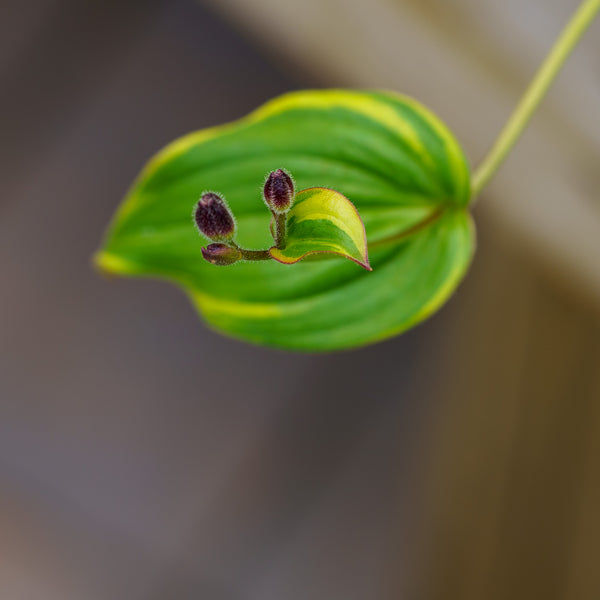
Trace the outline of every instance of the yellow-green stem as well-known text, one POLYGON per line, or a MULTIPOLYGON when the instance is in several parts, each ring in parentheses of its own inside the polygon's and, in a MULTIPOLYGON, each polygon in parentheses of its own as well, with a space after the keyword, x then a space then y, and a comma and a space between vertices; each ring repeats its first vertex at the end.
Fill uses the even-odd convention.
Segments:
POLYGON ((478 196, 500 166, 517 141, 568 57, 600 9, 600 0, 583 0, 577 10, 564 29, 533 79, 516 108, 487 155, 474 173, 472 183, 472 199, 478 196))

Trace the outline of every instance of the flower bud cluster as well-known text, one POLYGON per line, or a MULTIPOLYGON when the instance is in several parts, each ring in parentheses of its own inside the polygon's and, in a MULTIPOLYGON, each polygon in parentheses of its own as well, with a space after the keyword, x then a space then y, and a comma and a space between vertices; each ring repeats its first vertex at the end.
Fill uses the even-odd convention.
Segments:
MULTIPOLYGON (((236 230, 236 223, 233 215, 222 195, 214 192, 206 192, 201 197, 194 209, 193 219, 199 232, 212 242, 206 248, 202 248, 203 258, 212 264, 222 266, 230 265, 242 260, 267 260, 271 258, 269 251, 242 250, 234 241, 236 230)), ((294 184, 290 175, 281 168, 270 173, 264 185, 263 193, 265 202, 273 214, 275 229, 272 233, 278 248, 282 246, 285 242, 286 213, 291 207, 294 197, 294 184)))
POLYGON ((233 264, 242 258, 241 252, 233 242, 236 228, 234 216, 222 196, 213 192, 207 192, 202 195, 195 208, 193 216, 196 225, 200 233, 213 242, 201 250, 205 260, 215 265, 224 266, 233 264))

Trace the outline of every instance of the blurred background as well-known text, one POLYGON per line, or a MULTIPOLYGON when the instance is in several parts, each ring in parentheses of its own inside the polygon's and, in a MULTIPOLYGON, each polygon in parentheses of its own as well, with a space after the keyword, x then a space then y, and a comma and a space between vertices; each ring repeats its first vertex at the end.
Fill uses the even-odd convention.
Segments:
POLYGON ((521 599, 598 599, 600 593, 600 22, 591 28, 524 137, 475 210, 480 246, 468 278, 441 313, 405 335, 359 351, 321 356, 296 355, 247 346, 207 331, 180 290, 158 281, 102 279, 89 264, 108 221, 140 167, 156 150, 182 133, 238 118, 276 94, 298 88, 344 86, 394 89, 420 98, 451 126, 476 164, 496 135, 533 72, 577 4, 576 0, 125 0, 1 0, 0 5, 0 515, 0 598, 8 600, 156 600, 164 598, 226 600, 521 599))

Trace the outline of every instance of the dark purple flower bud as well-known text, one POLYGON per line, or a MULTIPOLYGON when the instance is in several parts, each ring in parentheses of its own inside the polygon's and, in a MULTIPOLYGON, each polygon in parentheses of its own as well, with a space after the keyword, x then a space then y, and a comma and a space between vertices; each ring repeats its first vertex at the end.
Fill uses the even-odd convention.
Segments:
POLYGON ((240 260, 242 256, 240 251, 236 248, 231 247, 221 243, 213 243, 202 249, 202 254, 205 260, 215 265, 222 266, 230 265, 240 260))
POLYGON ((264 187, 264 197, 267 204, 271 210, 280 213, 287 211, 291 206, 294 196, 294 186, 293 181, 289 174, 279 168, 278 170, 271 172, 266 181, 264 187))
POLYGON ((212 241, 228 241, 233 238, 235 231, 235 222, 232 214, 230 210, 222 197, 217 194, 212 192, 203 194, 197 205, 194 215, 195 222, 200 232, 212 241))

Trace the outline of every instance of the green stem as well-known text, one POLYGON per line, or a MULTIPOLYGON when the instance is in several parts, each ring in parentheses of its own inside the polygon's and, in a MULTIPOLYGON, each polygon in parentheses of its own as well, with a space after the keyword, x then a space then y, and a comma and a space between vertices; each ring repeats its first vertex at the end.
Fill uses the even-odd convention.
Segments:
POLYGON ((480 193, 500 166, 517 141, 556 77, 564 63, 600 9, 600 0, 583 0, 578 9, 567 24, 530 84, 516 108, 489 152, 475 172, 472 181, 472 194, 473 200, 480 193))
POLYGON ((231 240, 230 245, 240 251, 243 260, 254 261, 258 261, 271 260, 272 256, 270 255, 269 250, 250 250, 242 248, 236 243, 231 240))
POLYGON ((284 248, 286 240, 286 229, 287 213, 278 213, 274 211, 272 213, 275 220, 275 243, 277 248, 280 249, 284 248))
POLYGON ((248 250, 240 248, 239 249, 242 255, 242 259, 250 261, 257 261, 272 260, 272 256, 270 254, 268 250, 248 250))

